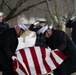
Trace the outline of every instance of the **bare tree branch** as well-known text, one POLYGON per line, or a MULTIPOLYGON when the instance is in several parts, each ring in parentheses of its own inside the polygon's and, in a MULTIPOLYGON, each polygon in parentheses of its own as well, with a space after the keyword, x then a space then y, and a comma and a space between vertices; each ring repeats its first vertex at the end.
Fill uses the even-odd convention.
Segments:
POLYGON ((62 27, 60 16, 58 8, 58 0, 54 0, 55 8, 55 15, 57 19, 57 23, 56 28, 58 29, 62 29, 63 25, 62 27))
POLYGON ((0 11, 4 10, 3 9, 3 0, 2 1, 0 7, 0 11))
POLYGON ((10 11, 5 19, 5 21, 7 21, 11 19, 12 19, 12 15, 14 15, 14 14, 17 10, 23 3, 27 1, 28 0, 19 0, 16 6, 10 11))
POLYGON ((53 15, 50 10, 49 5, 49 4, 48 0, 45 0, 46 2, 47 7, 49 15, 50 15, 50 19, 53 24, 56 25, 57 23, 53 15))
POLYGON ((16 6, 15 5, 15 9, 18 9, 21 5, 27 1, 28 0, 19 0, 16 6))
POLYGON ((45 11, 47 12, 48 10, 47 9, 43 9, 36 7, 35 8, 40 10, 45 11))
POLYGON ((6 0, 6 3, 10 2, 11 1, 13 0, 7 0, 9 1, 6 0))
POLYGON ((8 4, 3 0, 3 3, 10 9, 8 10, 12 10, 8 4))
POLYGON ((23 9, 16 14, 12 16, 17 16, 23 12, 29 10, 29 9, 41 4, 45 2, 46 1, 41 1, 41 2, 31 5, 23 9))
MULTIPOLYGON (((44 0, 40 2, 29 6, 23 9, 17 13, 13 15, 8 14, 11 16, 6 17, 5 20, 7 21, 17 16, 23 12, 29 10, 29 9, 41 4, 47 2, 44 0)), ((12 9, 12 11, 11 14, 13 11, 12 9)), ((48 0, 50 1, 52 0, 48 0)), ((14 11, 16 11, 15 9, 14 11)))

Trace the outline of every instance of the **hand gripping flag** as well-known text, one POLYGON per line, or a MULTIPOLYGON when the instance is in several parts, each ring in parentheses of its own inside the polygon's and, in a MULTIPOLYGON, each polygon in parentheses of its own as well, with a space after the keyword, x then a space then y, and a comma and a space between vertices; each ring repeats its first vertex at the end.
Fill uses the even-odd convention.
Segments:
POLYGON ((15 73, 17 74, 15 75, 40 75, 50 72, 58 67, 66 58, 66 56, 61 53, 58 49, 53 50, 44 48, 42 47, 29 47, 27 48, 21 49, 19 50, 15 53, 17 58, 17 59, 13 61, 13 65, 15 73))

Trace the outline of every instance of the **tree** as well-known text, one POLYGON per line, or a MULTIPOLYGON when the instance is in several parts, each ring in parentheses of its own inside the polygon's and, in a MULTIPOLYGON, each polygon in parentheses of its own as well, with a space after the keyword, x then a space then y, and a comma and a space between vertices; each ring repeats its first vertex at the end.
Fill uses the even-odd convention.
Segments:
MULTIPOLYGON (((75 6, 74 2, 75 4, 74 0, 0 0, 0 11, 2 11, 6 14, 5 21, 8 21, 16 17, 24 12, 29 11, 31 10, 29 9, 34 9, 32 10, 37 9, 38 11, 35 10, 33 13, 37 15, 39 15, 37 14, 41 15, 41 13, 38 13, 41 11, 43 16, 43 13, 45 17, 45 14, 44 13, 48 12, 49 13, 48 17, 49 16, 51 17, 49 18, 52 23, 57 27, 60 28, 58 27, 62 27, 60 25, 62 20, 63 22, 65 19, 65 23, 67 19, 68 20, 71 16, 75 14, 75 8, 74 4, 75 6), (57 18, 58 24, 56 21, 57 18)), ((31 14, 26 14, 29 15, 31 14)))
MULTIPOLYGON (((7 16, 5 17, 5 21, 7 21, 19 15, 23 12, 29 10, 31 8, 43 3, 45 2, 45 0, 38 0, 38 1, 37 0, 33 0, 31 1, 31 0, 1 0, 0 2, 2 3, 0 5, 1 10, 0 11, 5 11, 5 13, 7 13, 7 16), (27 3, 29 3, 27 4, 27 3), (32 2, 33 1, 33 2, 32 2), (29 4, 29 5, 28 5, 29 4)), ((50 1, 50 0, 49 0, 50 1)))

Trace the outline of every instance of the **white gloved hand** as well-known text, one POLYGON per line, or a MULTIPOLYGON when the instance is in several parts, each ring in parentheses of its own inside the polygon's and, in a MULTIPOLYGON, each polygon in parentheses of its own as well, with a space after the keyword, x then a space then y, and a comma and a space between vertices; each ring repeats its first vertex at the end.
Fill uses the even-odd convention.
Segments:
POLYGON ((60 50, 58 49, 53 49, 56 50, 60 50))
POLYGON ((39 22, 35 22, 34 25, 40 24, 39 23, 39 22))
POLYGON ((74 16, 69 20, 72 20, 76 18, 76 16, 74 16))
POLYGON ((48 45, 48 49, 52 49, 49 47, 48 45))
POLYGON ((16 56, 12 56, 12 60, 14 60, 18 58, 16 56))

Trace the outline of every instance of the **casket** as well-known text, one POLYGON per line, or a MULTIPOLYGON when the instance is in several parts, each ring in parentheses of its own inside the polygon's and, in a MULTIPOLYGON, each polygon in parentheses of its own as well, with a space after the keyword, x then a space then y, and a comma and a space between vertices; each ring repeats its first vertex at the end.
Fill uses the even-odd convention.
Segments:
POLYGON ((45 74, 49 72, 50 72, 58 67, 66 58, 66 56, 61 53, 58 49, 52 50, 50 48, 36 47, 30 47, 22 49, 16 51, 15 55, 17 58, 17 59, 13 61, 13 65, 14 71, 16 75, 40 75, 45 74))

